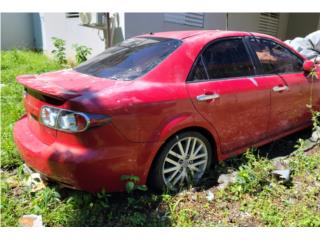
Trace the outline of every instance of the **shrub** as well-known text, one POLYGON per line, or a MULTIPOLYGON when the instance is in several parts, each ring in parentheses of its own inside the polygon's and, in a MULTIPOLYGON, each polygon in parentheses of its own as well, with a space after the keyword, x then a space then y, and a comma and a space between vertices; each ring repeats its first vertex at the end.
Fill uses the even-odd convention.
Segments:
POLYGON ((66 51, 65 45, 65 41, 63 39, 55 38, 57 37, 52 37, 53 44, 55 48, 52 52, 56 61, 60 64, 66 64, 67 62, 66 55, 65 51, 66 51))
POLYGON ((76 54, 76 58, 77 64, 79 64, 86 61, 88 57, 91 53, 92 49, 87 47, 87 46, 75 44, 73 46, 74 50, 75 48, 76 54))

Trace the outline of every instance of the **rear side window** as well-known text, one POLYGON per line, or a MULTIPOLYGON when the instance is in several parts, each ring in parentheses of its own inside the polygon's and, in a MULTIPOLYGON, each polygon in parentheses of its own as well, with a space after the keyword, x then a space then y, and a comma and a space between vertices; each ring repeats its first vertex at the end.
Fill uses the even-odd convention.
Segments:
POLYGON ((211 45, 203 52, 202 56, 203 62, 199 60, 198 64, 194 69, 200 73, 195 75, 193 80, 200 80, 199 77, 205 76, 204 71, 205 70, 208 75, 209 79, 216 79, 236 77, 249 76, 254 74, 254 69, 250 57, 247 52, 244 44, 242 39, 229 39, 225 40, 222 40, 211 45), (202 64, 204 63, 205 69, 203 71, 201 65, 202 64))
POLYGON ((277 43, 270 40, 254 38, 250 38, 249 43, 253 49, 260 63, 261 67, 261 72, 264 74, 289 73, 292 72, 298 72, 302 71, 303 60, 294 54, 289 50, 277 43))
POLYGON ((189 79, 192 81, 203 80, 208 79, 208 76, 206 68, 204 64, 202 55, 200 55, 200 56, 197 60, 194 68, 189 79))
POLYGON ((162 38, 153 38, 132 38, 106 50, 102 53, 75 68, 74 70, 81 73, 103 78, 126 80, 133 80, 147 73, 162 61, 171 53, 181 45, 181 41, 179 40, 162 38))

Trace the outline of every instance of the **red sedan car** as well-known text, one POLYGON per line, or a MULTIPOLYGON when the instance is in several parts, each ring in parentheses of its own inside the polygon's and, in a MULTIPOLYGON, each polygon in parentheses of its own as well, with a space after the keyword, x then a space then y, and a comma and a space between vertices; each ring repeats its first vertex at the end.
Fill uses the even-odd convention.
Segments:
POLYGON ((73 69, 36 75, 17 76, 17 81, 25 87, 25 96, 24 101, 26 113, 14 126, 14 136, 17 147, 27 165, 48 178, 74 188, 93 192, 104 189, 110 192, 124 190, 125 183, 119 179, 124 175, 140 176, 140 184, 147 183, 154 188, 176 190, 182 185, 199 181, 214 160, 222 160, 245 151, 249 147, 262 145, 311 125, 310 110, 306 105, 311 103, 316 111, 320 109, 320 82, 309 75, 313 64, 287 45, 273 37, 261 34, 244 32, 214 31, 183 31, 177 32, 151 33, 126 40, 73 69))

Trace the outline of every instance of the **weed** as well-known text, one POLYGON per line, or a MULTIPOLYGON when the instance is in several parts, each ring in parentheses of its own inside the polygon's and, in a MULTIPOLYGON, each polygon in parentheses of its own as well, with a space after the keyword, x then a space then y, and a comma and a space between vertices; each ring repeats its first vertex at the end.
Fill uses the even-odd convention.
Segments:
POLYGON ((126 181, 126 189, 127 193, 131 193, 135 190, 147 191, 147 186, 145 185, 140 185, 136 184, 140 181, 140 178, 138 176, 128 175, 124 175, 122 176, 121 177, 121 181, 126 181))
POLYGON ((106 193, 106 191, 104 190, 98 193, 97 194, 98 203, 102 206, 100 207, 107 208, 111 205, 109 205, 109 200, 110 194, 106 193))
POLYGON ((270 170, 272 169, 272 165, 270 163, 267 159, 259 159, 254 155, 253 150, 248 150, 243 156, 247 164, 240 166, 237 175, 237 179, 236 183, 231 186, 231 192, 236 196, 240 194, 249 193, 255 194, 261 191, 264 186, 269 183, 270 170))
POLYGON ((319 79, 316 67, 313 67, 308 76, 310 78, 311 78, 310 96, 309 103, 307 106, 310 110, 312 115, 313 128, 315 130, 318 126, 319 128, 320 122, 319 123, 320 116, 320 112, 314 111, 313 108, 313 92, 315 91, 314 86, 314 84, 315 80, 319 80, 319 79))
POLYGON ((133 214, 129 216, 129 221, 130 225, 135 226, 144 226, 146 223, 147 218, 145 214, 140 212, 133 212, 133 214))
POLYGON ((60 64, 63 65, 67 63, 66 55, 65 40, 59 38, 53 37, 52 38, 53 44, 55 48, 55 49, 51 51, 54 56, 55 60, 60 64))
POLYGON ((320 112, 312 111, 312 115, 313 129, 316 130, 319 126, 320 128, 320 112))
POLYGON ((88 57, 91 53, 92 49, 86 46, 77 44, 74 44, 73 47, 75 49, 76 53, 76 58, 77 64, 79 64, 86 61, 88 57))

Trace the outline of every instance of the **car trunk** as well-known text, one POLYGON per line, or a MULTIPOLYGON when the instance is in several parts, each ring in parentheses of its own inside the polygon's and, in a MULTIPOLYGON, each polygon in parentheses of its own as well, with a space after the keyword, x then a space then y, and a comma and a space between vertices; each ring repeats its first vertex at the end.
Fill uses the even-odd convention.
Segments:
POLYGON ((22 75, 17 77, 17 81, 25 87, 25 91, 24 104, 28 119, 28 124, 31 131, 39 139, 46 144, 50 144, 54 142, 57 135, 57 131, 40 124, 40 111, 42 106, 46 105, 64 108, 66 108, 65 103, 69 100, 87 94, 92 94, 106 88, 110 89, 116 86, 128 83, 127 81, 112 80, 94 77, 76 72, 72 70, 64 70, 62 71, 54 72, 37 75, 22 75))

